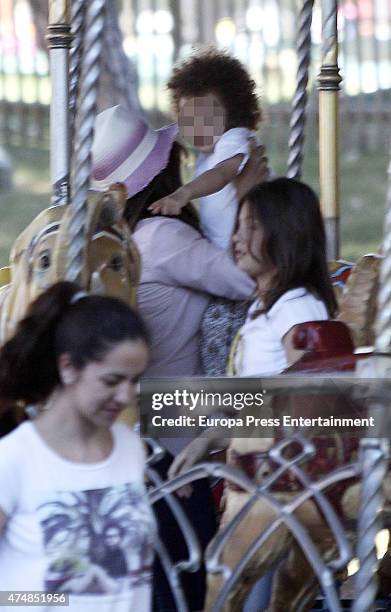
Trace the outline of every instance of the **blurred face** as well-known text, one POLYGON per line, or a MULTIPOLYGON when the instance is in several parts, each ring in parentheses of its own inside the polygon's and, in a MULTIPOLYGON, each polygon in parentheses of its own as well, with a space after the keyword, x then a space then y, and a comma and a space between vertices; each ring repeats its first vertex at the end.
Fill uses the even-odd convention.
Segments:
POLYGON ((271 278, 274 274, 274 268, 272 264, 264 254, 264 231, 261 222, 251 215, 250 205, 246 199, 240 209, 237 229, 233 237, 233 245, 235 258, 239 268, 257 281, 267 278, 271 278))
POLYGON ((181 98, 179 103, 178 122, 181 135, 184 141, 192 147, 207 152, 213 150, 214 146, 225 130, 226 120, 226 113, 219 99, 213 94, 208 94, 203 96, 195 97, 181 98))
POLYGON ((112 547, 120 546, 121 540, 120 530, 115 527, 109 527, 105 533, 105 542, 107 546, 112 547))
POLYGON ((149 351, 145 341, 140 339, 135 341, 127 340, 119 343, 109 350, 101 361, 90 362, 81 370, 75 369, 70 363, 61 365, 61 357, 66 359, 66 355, 60 357, 60 363, 59 367, 65 390, 69 396, 70 404, 79 417, 97 427, 110 427, 125 407, 133 403, 136 398, 136 388, 139 377, 145 369, 148 362, 149 351))

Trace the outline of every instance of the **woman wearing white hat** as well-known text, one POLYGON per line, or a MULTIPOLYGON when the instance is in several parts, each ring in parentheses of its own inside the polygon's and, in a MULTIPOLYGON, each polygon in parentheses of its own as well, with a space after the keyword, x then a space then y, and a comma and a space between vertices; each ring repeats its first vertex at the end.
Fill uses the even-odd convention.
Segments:
MULTIPOLYGON (((150 332, 151 340, 151 360, 144 376, 190 376, 200 374, 199 339, 201 321, 211 296, 218 296, 244 301, 252 296, 255 286, 248 276, 237 268, 228 253, 208 242, 200 233, 196 211, 191 204, 185 206, 178 217, 153 216, 148 210, 149 205, 180 187, 180 145, 174 143, 177 133, 177 126, 173 124, 156 131, 148 127, 141 118, 130 114, 117 105, 98 115, 93 150, 92 189, 105 190, 113 183, 122 181, 127 187, 128 201, 126 214, 142 259, 141 277, 138 292, 138 306, 150 332)), ((203 545, 208 543, 215 530, 213 504, 206 480, 195 483, 191 496, 183 502, 203 545)), ((164 525, 163 538, 173 558, 184 558, 187 550, 182 548, 180 532, 161 501, 157 507, 159 523, 164 525)), ((204 571, 184 577, 184 586, 190 610, 202 610, 204 594, 204 571)), ((155 610, 172 612, 176 609, 162 574, 157 570, 155 586, 155 610)), ((259 149, 247 174, 242 172, 239 188, 242 195, 258 181, 266 171, 266 165, 258 162, 259 149)), ((188 443, 188 439, 165 439, 164 444, 171 455, 175 455, 188 443)), ((162 461, 161 471, 164 477, 172 458, 162 461)))
MULTIPOLYGON (((200 374, 198 334, 202 317, 211 295, 238 300, 250 298, 255 286, 248 276, 238 269, 229 255, 211 244, 201 236, 195 209, 190 205, 183 209, 183 214, 176 217, 152 216, 148 210, 148 205, 158 199, 180 182, 180 148, 177 143, 173 146, 177 133, 176 123, 154 131, 139 117, 118 106, 106 110, 98 115, 93 149, 92 189, 104 190, 117 181, 126 184, 128 196, 127 216, 142 258, 142 267, 140 285, 138 292, 138 306, 150 329, 152 340, 152 360, 145 376, 184 376, 200 374)), ((249 189, 259 177, 259 169, 258 176, 242 177, 241 190, 249 189)))

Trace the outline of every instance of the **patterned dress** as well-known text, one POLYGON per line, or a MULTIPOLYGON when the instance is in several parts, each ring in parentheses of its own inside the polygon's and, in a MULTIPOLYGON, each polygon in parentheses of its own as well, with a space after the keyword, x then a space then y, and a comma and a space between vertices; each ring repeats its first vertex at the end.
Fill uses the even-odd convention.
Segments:
POLYGON ((202 372, 205 376, 215 377, 226 375, 228 358, 230 353, 231 345, 236 334, 245 321, 248 309, 251 305, 251 301, 239 302, 230 300, 223 298, 216 298, 211 301, 206 310, 201 325, 200 352, 202 372))

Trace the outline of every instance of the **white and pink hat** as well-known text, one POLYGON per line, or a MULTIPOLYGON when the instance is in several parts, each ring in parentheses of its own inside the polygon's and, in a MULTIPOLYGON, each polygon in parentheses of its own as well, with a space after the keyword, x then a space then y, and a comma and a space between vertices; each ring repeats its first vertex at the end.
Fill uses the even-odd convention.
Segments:
POLYGON ((118 105, 107 109, 96 117, 94 141, 92 148, 91 190, 103 191, 109 188, 113 183, 120 182, 124 183, 127 189, 128 197, 131 197, 144 189, 159 172, 164 169, 167 165, 171 149, 178 132, 177 124, 172 124, 157 130, 150 128, 141 117, 135 113, 131 113, 123 107, 118 105))

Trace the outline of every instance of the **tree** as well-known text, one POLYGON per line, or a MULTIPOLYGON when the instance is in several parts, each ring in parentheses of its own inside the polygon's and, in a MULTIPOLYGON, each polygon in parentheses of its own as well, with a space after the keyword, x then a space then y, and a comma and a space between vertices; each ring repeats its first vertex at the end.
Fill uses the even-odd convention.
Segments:
MULTIPOLYGON (((137 76, 134 67, 125 55, 121 47, 117 49, 116 57, 113 58, 113 52, 115 51, 112 47, 104 52, 102 60, 99 90, 98 108, 102 109, 123 101, 124 96, 126 104, 129 101, 125 91, 127 85, 124 84, 121 92, 119 80, 109 74, 106 65, 112 66, 117 62, 119 73, 123 75, 123 80, 128 82, 131 80, 135 89, 137 88, 137 76), (119 69, 118 62, 121 64, 122 71, 119 69), (124 66, 127 70, 125 74, 124 66)), ((46 39, 48 20, 48 0, 30 0, 34 23, 36 28, 38 46, 43 50, 47 52, 48 48, 46 39)), ((115 0, 110 0, 107 6, 111 18, 106 27, 110 27, 112 35, 115 36, 117 41, 121 39, 121 33, 112 29, 118 27, 115 14, 116 6, 115 0)), ((131 96, 133 105, 138 105, 137 93, 136 96, 131 96)))
POLYGON ((45 40, 48 20, 48 0, 30 0, 34 23, 36 28, 38 46, 43 50, 47 50, 46 39, 45 40))

